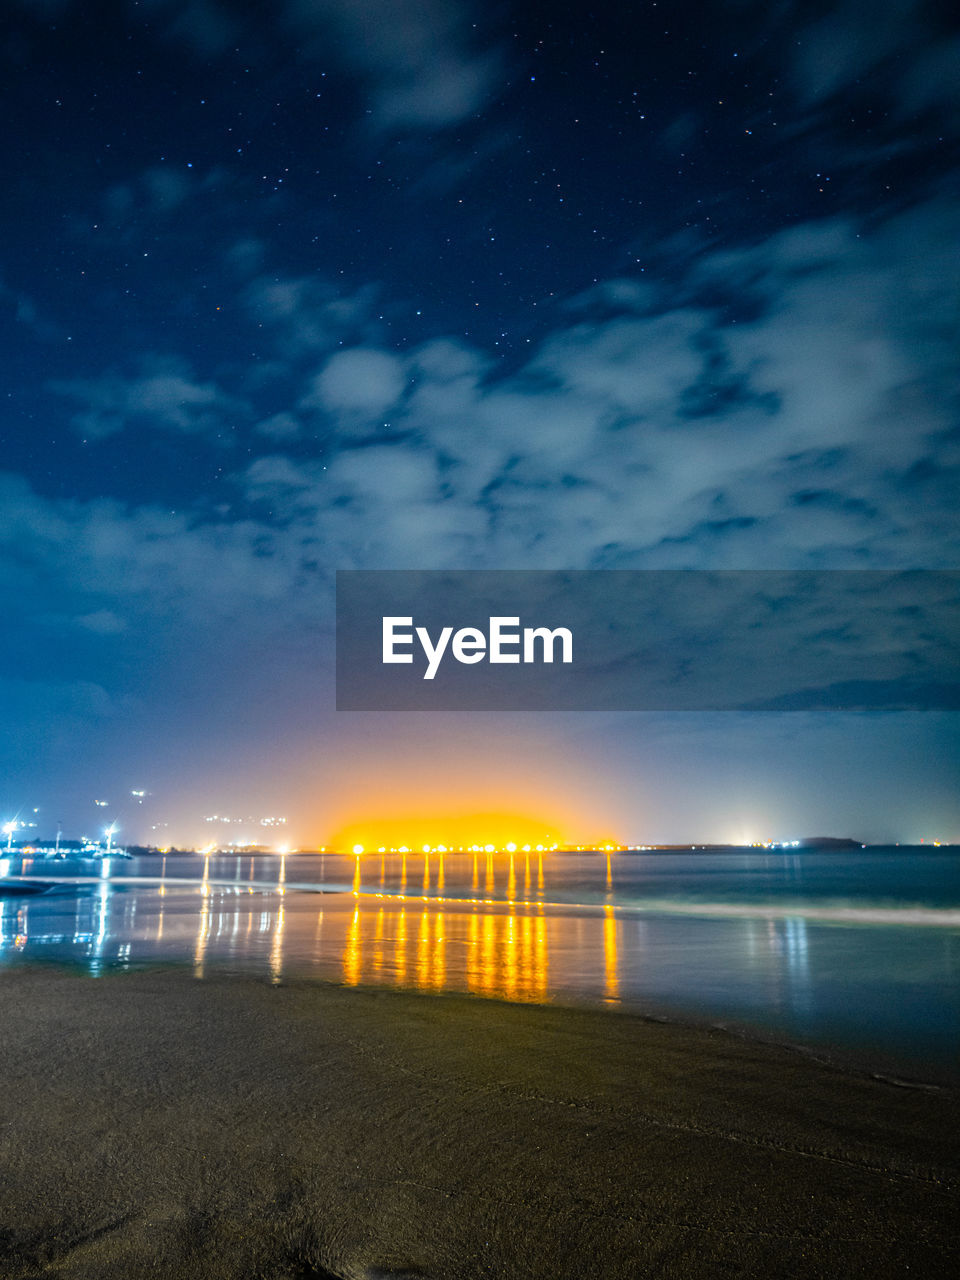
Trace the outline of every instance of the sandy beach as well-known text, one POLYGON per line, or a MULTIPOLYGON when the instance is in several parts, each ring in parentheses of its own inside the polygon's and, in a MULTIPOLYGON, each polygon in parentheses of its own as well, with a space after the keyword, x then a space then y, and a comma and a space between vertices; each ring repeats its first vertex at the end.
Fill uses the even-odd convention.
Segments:
POLYGON ((2 1091, 0 1095, 0 1273, 6 1280, 157 1277, 477 1277, 948 1276, 960 1265, 958 1097, 952 1089, 918 1088, 839 1069, 792 1050, 600 1009, 548 1007, 320 984, 212 977, 200 982, 179 968, 90 978, 66 970, 36 967, 5 971, 0 980, 2 1091))

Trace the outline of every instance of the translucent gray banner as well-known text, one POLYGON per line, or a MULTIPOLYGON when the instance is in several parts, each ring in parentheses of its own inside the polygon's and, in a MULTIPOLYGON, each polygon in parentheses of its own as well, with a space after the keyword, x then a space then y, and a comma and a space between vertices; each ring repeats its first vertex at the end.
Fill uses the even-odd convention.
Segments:
POLYGON ((960 571, 703 571, 693 570, 527 571, 356 571, 337 572, 337 709, 342 710, 829 710, 960 709, 960 571))

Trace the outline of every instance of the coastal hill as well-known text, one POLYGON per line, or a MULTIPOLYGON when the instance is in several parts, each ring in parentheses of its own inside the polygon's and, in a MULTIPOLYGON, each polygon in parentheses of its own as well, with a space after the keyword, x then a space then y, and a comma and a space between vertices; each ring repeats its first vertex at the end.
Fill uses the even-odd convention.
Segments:
POLYGON ((799 842, 799 848, 839 849, 851 849, 864 847, 862 842, 854 839, 823 836, 802 838, 799 842))

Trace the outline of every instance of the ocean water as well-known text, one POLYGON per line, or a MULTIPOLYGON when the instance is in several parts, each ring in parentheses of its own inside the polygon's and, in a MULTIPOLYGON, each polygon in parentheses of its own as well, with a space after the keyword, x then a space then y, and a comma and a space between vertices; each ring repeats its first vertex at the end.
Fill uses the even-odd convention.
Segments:
POLYGON ((243 972, 276 982, 305 975, 350 984, 377 984, 535 1002, 588 1002, 733 1028, 845 1057, 861 1065, 929 1079, 960 1079, 960 851, 897 847, 848 852, 617 853, 199 856, 170 855, 107 862, 0 859, 0 879, 51 882, 44 893, 0 895, 0 968, 47 959, 79 965, 92 974, 159 963, 188 965, 199 979, 212 972, 243 972))

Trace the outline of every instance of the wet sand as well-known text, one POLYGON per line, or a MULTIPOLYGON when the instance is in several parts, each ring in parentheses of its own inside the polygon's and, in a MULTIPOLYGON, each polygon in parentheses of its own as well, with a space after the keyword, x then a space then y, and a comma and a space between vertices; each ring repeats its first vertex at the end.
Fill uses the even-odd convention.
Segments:
POLYGON ((836 1068, 795 1051, 611 1011, 516 1005, 464 997, 222 977, 198 981, 181 969, 90 977, 62 970, 34 967, 0 973, 0 1277, 136 1280, 140 1277, 435 1277, 439 1280, 484 1277, 884 1277, 956 1275, 960 1266, 960 1101, 956 1090, 909 1087, 836 1068))

